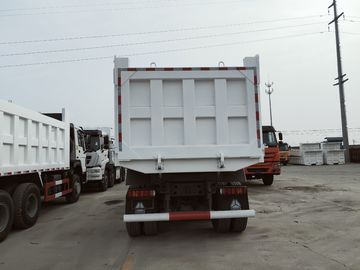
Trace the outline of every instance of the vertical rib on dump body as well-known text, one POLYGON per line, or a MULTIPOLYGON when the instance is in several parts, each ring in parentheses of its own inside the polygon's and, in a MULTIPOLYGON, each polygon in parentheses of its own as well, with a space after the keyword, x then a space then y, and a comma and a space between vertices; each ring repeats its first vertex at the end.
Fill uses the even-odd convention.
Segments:
POLYGON ((128 58, 115 58, 114 80, 115 84, 115 110, 116 120, 115 127, 120 159, 122 166, 136 171, 148 174, 164 173, 237 171, 250 165, 263 161, 263 151, 261 139, 261 129, 258 88, 259 64, 258 56, 244 59, 244 67, 154 68, 128 68, 128 58))

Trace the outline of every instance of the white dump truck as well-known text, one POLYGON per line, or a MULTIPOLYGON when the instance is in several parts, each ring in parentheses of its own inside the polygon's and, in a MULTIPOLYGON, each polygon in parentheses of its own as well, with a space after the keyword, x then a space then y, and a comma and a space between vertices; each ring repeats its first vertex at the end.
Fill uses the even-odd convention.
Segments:
POLYGON ((249 209, 247 189, 243 184, 245 181, 244 168, 263 161, 264 153, 261 135, 261 125, 258 88, 259 78, 259 57, 244 58, 244 67, 185 67, 181 68, 169 67, 160 68, 156 67, 140 68, 129 67, 128 58, 115 58, 114 80, 115 84, 115 134, 121 165, 126 168, 125 182, 129 187, 126 197, 125 215, 123 217, 129 236, 150 235, 158 233, 158 221, 197 220, 211 220, 214 228, 218 232, 242 232, 247 227, 247 218, 255 215, 255 211, 249 209))
POLYGON ((88 184, 98 183, 101 191, 106 191, 108 187, 114 186, 115 182, 119 182, 123 179, 122 175, 123 175, 118 158, 117 150, 114 146, 114 138, 112 128, 108 127, 98 127, 94 128, 87 128, 84 130, 86 141, 86 180, 88 184))
POLYGON ((41 204, 41 196, 45 202, 54 200, 60 197, 65 197, 67 202, 72 203, 78 201, 81 191, 81 182, 85 180, 85 142, 82 130, 76 128, 66 120, 65 110, 59 114, 50 114, 46 115, 26 109, 20 106, 0 100, 0 241, 4 240, 13 226, 19 229, 25 229, 34 225, 38 217, 41 204))

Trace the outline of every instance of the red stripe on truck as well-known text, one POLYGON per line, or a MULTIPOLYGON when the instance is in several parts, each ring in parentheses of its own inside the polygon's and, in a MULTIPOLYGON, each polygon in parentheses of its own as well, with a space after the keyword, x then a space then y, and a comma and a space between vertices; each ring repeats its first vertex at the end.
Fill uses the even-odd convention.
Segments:
POLYGON ((256 121, 259 121, 260 119, 260 114, 257 110, 256 115, 256 121))
POLYGON ((259 101, 258 93, 255 93, 255 102, 258 103, 259 101))
POLYGON ((209 220, 210 218, 210 211, 194 211, 190 212, 170 212, 169 215, 169 221, 191 220, 209 220))
POLYGON ((257 80, 257 76, 255 74, 254 77, 254 84, 257 85, 258 84, 257 80))
POLYGON ((119 141, 122 141, 122 133, 120 131, 118 135, 119 137, 119 141))
POLYGON ((118 123, 121 124, 122 122, 122 117, 120 113, 118 116, 118 123))
POLYGON ((118 96, 118 105, 121 105, 121 103, 122 99, 121 101, 121 96, 118 96))

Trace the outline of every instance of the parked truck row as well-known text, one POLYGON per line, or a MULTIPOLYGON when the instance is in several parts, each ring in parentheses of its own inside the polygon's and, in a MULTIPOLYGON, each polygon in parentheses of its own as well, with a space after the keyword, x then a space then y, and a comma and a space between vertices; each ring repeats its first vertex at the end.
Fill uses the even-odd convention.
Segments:
MULTIPOLYGON (((126 196, 125 213, 123 217, 129 236, 153 235, 158 233, 158 222, 184 220, 210 220, 216 232, 242 232, 247 226, 248 217, 253 217, 256 212, 249 207, 246 179, 262 179, 265 185, 272 185, 274 175, 280 174, 280 155, 274 127, 261 125, 260 98, 258 91, 259 78, 259 57, 245 57, 243 67, 221 67, 177 68, 173 67, 155 68, 130 68, 128 58, 115 58, 114 78, 115 128, 78 128, 69 122, 65 114, 43 114, 31 111, 11 103, 0 101, 0 241, 4 239, 12 227, 25 229, 35 224, 39 213, 42 198, 47 202, 63 196, 70 203, 77 202, 84 184, 96 186, 102 191, 123 180, 129 186, 126 196)), ((279 134, 280 142, 283 135, 279 134)))

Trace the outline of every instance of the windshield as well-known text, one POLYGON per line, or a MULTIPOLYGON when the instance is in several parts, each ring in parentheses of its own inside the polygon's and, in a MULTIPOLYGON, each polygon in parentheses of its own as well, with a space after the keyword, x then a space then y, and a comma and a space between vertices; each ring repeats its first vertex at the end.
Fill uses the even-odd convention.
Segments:
POLYGON ((274 132, 263 132, 263 142, 266 146, 270 146, 271 147, 277 146, 277 142, 276 137, 274 132))
POLYGON ((98 136, 92 136, 88 135, 87 138, 87 150, 90 151, 96 151, 100 149, 100 137, 98 136))
POLYGON ((280 151, 288 151, 289 149, 288 144, 286 143, 282 143, 284 144, 279 144, 279 147, 280 151))

